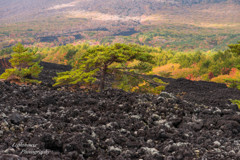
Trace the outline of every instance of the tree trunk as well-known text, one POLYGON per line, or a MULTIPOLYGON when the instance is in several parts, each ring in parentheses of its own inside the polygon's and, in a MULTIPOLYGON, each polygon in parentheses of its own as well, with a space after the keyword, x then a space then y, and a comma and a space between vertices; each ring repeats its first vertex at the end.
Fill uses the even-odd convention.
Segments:
POLYGON ((104 67, 102 71, 101 79, 100 84, 100 91, 102 92, 104 90, 105 86, 105 80, 107 69, 107 65, 104 65, 104 67))

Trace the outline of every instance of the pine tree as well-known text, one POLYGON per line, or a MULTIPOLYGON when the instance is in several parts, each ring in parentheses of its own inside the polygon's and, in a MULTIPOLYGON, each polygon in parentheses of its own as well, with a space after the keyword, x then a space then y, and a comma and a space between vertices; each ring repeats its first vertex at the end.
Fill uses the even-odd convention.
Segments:
POLYGON ((21 82, 28 82, 33 83, 31 82, 39 83, 39 81, 33 78, 37 78, 39 74, 42 70, 42 68, 43 67, 39 66, 39 58, 36 54, 36 52, 29 52, 27 48, 23 48, 25 47, 20 43, 18 43, 13 49, 14 53, 11 55, 11 59, 9 61, 11 64, 12 68, 8 69, 6 69, 4 73, 1 76, 0 74, 0 79, 3 79, 11 81, 12 80, 17 80, 21 82))
MULTIPOLYGON (((138 70, 138 73, 143 73, 151 70, 153 62, 153 56, 144 51, 145 50, 136 45, 115 44, 110 46, 97 46, 90 49, 79 58, 79 63, 75 68, 70 71, 58 73, 58 77, 55 77, 56 82, 54 86, 58 85, 75 84, 86 85, 90 85, 98 80, 99 84, 100 91, 103 91, 105 87, 106 75, 112 73, 113 73, 116 78, 118 74, 119 75, 135 76, 137 75, 134 71, 138 70), (126 62, 132 62, 134 61, 138 61, 138 63, 130 68, 126 66, 126 62)), ((139 76, 136 77, 139 79, 139 76)))
POLYGON ((236 56, 240 56, 240 41, 236 44, 232 44, 228 45, 229 49, 229 51, 235 54, 236 56))

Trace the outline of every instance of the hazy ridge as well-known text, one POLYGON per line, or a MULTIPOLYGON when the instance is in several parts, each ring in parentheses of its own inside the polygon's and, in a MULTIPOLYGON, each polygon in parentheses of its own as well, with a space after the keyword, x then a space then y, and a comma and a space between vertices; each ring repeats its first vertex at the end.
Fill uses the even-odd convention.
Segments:
POLYGON ((2 0, 0 3, 0 14, 2 15, 0 18, 0 22, 7 22, 24 21, 30 19, 37 18, 39 16, 43 17, 67 12, 70 11, 95 11, 107 14, 112 14, 128 16, 136 16, 153 14, 166 9, 171 10, 171 7, 179 7, 177 8, 186 7, 190 7, 190 6, 194 7, 198 4, 203 5, 210 5, 224 3, 239 4, 240 2, 236 0, 231 1, 225 0, 169 0, 171 1, 163 0, 49 0, 20 0, 22 1, 16 0, 2 0))

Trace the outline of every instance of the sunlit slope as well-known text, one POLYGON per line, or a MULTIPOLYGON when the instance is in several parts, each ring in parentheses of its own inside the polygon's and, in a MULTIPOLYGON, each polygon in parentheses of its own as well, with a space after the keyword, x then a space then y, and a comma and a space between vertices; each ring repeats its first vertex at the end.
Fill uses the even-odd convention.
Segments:
POLYGON ((50 0, 0 0, 0 49, 12 46, 18 42, 30 45, 36 43, 46 42, 52 45, 59 45, 88 40, 94 40, 94 44, 113 43, 117 42, 126 43, 135 43, 154 46, 171 47, 169 48, 182 50, 189 49, 224 49, 223 47, 230 43, 236 43, 240 38, 240 4, 239 0, 50 0))
MULTIPOLYGON (((10 22, 21 21, 28 19, 38 18, 40 16, 49 16, 58 14, 66 14, 73 11, 97 12, 105 14, 115 15, 122 16, 128 16, 132 17, 146 15, 151 15, 159 12, 160 11, 170 11, 173 16, 185 15, 189 16, 200 15, 204 16, 210 14, 209 11, 218 15, 223 13, 232 16, 237 17, 238 8, 236 6, 240 4, 237 0, 210 0, 212 1, 206 0, 154 0, 49 0, 9 0, 1 0, 0 5, 0 12, 2 16, 0 17, 0 21, 10 22), (196 12, 190 12, 192 11, 196 10, 196 12), (185 10, 185 13, 181 12, 185 10), (189 8, 190 10, 186 9, 189 8)), ((169 13, 165 12, 167 14, 169 13)))

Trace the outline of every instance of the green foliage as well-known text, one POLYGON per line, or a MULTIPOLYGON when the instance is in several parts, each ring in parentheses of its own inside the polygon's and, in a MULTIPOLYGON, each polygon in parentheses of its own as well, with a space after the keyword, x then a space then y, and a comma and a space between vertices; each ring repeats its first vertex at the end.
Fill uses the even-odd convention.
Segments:
POLYGON ((22 53, 27 51, 26 47, 25 49, 24 46, 20 43, 18 43, 14 48, 13 46, 13 51, 17 53, 22 53))
POLYGON ((13 68, 7 69, 5 71, 0 77, 0 79, 11 80, 18 80, 21 82, 33 82, 37 83, 40 82, 32 78, 37 78, 42 69, 43 68, 39 66, 39 56, 35 54, 37 53, 35 52, 28 52, 28 49, 24 48, 22 44, 19 43, 14 47, 13 48, 14 53, 10 56, 13 57, 9 60, 13 68))
POLYGON ((228 45, 230 49, 228 50, 238 56, 240 56, 240 42, 239 40, 238 44, 232 44, 228 45))
POLYGON ((119 85, 116 85, 117 88, 122 89, 126 91, 130 91, 140 93, 145 93, 158 94, 162 92, 167 84, 161 80, 156 78, 152 79, 148 79, 141 77, 134 77, 125 75, 123 79, 119 85))
POLYGON ((69 49, 66 55, 65 54, 65 58, 68 60, 71 60, 73 57, 77 52, 77 50, 73 49, 69 49))
POLYGON ((165 86, 161 84, 158 84, 160 85, 155 87, 153 86, 148 82, 144 81, 143 83, 139 83, 136 87, 135 85, 131 90, 131 91, 139 93, 147 93, 156 94, 160 94, 165 88, 165 86))
POLYGON ((94 71, 85 72, 83 68, 74 70, 65 72, 58 73, 58 77, 56 77, 53 79, 57 82, 53 85, 55 86, 60 85, 75 84, 80 83, 78 84, 88 86, 90 85, 97 80, 94 76, 95 76, 98 70, 99 69, 92 70, 94 71))
POLYGON ((112 85, 116 88, 121 89, 125 91, 128 91, 140 93, 145 93, 158 94, 166 88, 164 87, 168 84, 159 79, 155 78, 152 79, 145 77, 142 75, 130 72, 126 73, 128 74, 121 73, 116 75, 114 84, 112 85))
POLYGON ((5 48, 7 49, 2 49, 0 52, 0 56, 8 55, 12 53, 13 51, 13 49, 11 48, 5 48))
POLYGON ((226 52, 218 51, 220 52, 216 52, 218 53, 213 55, 213 60, 216 61, 223 61, 227 59, 230 59, 232 57, 232 53, 230 52, 226 52))
MULTIPOLYGON (((152 67, 160 68, 161 72, 156 72, 159 76, 168 77, 174 77, 174 75, 179 75, 179 77, 185 78, 190 75, 192 75, 194 80, 210 80, 220 75, 227 75, 234 68, 240 69, 240 57, 238 53, 239 51, 239 44, 231 44, 227 50, 215 52, 215 51, 202 52, 198 51, 184 52, 178 52, 171 50, 162 49, 161 47, 157 47, 132 45, 123 45, 118 49, 117 45, 105 46, 92 46, 87 43, 76 45, 69 44, 51 48, 39 48, 38 52, 39 52, 46 57, 43 61, 72 65, 75 71, 76 72, 71 72, 61 73, 62 78, 59 78, 55 85, 68 84, 74 84, 78 83, 82 85, 89 85, 93 83, 102 83, 102 78, 109 74, 120 74, 120 70, 122 73, 131 72, 141 74, 151 71, 152 67), (120 54, 120 52, 127 52, 122 55, 131 56, 129 53, 139 52, 137 51, 143 52, 147 55, 151 55, 151 62, 142 61, 147 57, 136 56, 136 59, 127 59, 120 54), (169 64, 169 63, 180 64, 180 68, 168 69, 164 70, 164 65, 169 64), (104 62, 112 58, 115 58, 112 63, 107 64, 107 69, 103 72, 103 66, 104 62), (182 72, 187 73, 186 71, 192 72, 188 75, 184 74, 179 74, 182 72), (113 56, 115 54, 119 59, 113 56), (118 60, 122 57, 122 61, 118 60), (89 77, 93 78, 88 79, 89 77)), ((20 45, 15 47, 14 48, 15 52, 21 52, 25 49, 20 45)), ((25 64, 24 65, 31 65, 32 61, 31 59, 22 58, 30 62, 25 64)), ((159 37, 166 33, 158 29, 159 37)), ((25 54, 37 51, 28 50, 25 54)), ((236 82, 232 82, 231 86, 236 86, 236 82)), ((149 36, 156 36, 153 32, 149 36)), ((137 36, 144 36, 144 34, 140 34, 137 36)), ((136 84, 131 87, 137 86, 136 84)), ((23 67, 25 66, 18 66, 23 67)))
POLYGON ((237 104, 240 111, 240 100, 232 100, 230 101, 234 104, 237 104))
POLYGON ((231 88, 236 88, 240 90, 240 79, 238 80, 239 79, 235 79, 227 78, 229 79, 225 79, 225 81, 229 86, 231 88))
POLYGON ((208 58, 207 60, 202 62, 200 66, 200 74, 202 74, 207 73, 211 64, 211 62, 208 58))
POLYGON ((167 64, 172 58, 173 60, 174 54, 174 52, 170 50, 162 50, 161 47, 159 51, 151 51, 150 53, 154 52, 153 53, 154 57, 154 61, 156 62, 156 66, 161 66, 167 64))
POLYGON ((90 45, 85 43, 82 44, 74 46, 76 45, 73 45, 69 44, 52 48, 40 48, 39 51, 45 58, 44 57, 44 61, 55 63, 66 64, 74 66, 76 61, 80 58, 82 54, 86 52, 90 47, 90 45), (65 63, 66 62, 68 63, 65 63))
POLYGON ((105 37, 99 42, 102 44, 111 44, 113 41, 115 37, 109 36, 110 37, 105 37))
POLYGON ((125 75, 129 72, 136 72, 143 73, 147 71, 151 70, 151 66, 154 62, 153 57, 140 47, 136 45, 128 44, 130 45, 122 44, 116 44, 108 46, 98 46, 91 48, 86 52, 82 54, 78 61, 79 62, 73 70, 66 72, 58 74, 58 77, 54 78, 56 82, 54 86, 58 85, 71 84, 91 85, 93 83, 98 80, 100 88, 100 90, 103 90, 105 86, 105 81, 106 75, 112 73, 117 74, 121 74, 125 75), (129 69, 126 65, 127 62, 132 62, 134 61, 140 62, 130 68, 129 69))
POLYGON ((12 75, 16 75, 17 73, 17 69, 15 68, 9 68, 11 69, 6 69, 4 73, 1 75, 0 74, 0 79, 5 79, 5 80, 12 76, 12 75))
POLYGON ((165 49, 172 49, 178 51, 189 51, 200 50, 204 51, 212 49, 217 50, 222 50, 226 48, 226 44, 235 43, 239 40, 240 34, 235 32, 235 34, 229 30, 226 32, 220 29, 212 28, 205 29, 207 28, 203 27, 204 28, 196 27, 196 28, 190 25, 172 25, 170 24, 166 25, 160 24, 163 26, 141 26, 140 32, 135 36, 130 36, 131 40, 137 43, 146 45, 155 46, 160 46, 165 49))
MULTIPOLYGON (((191 65, 198 63, 206 57, 201 53, 203 52, 198 51, 194 53, 179 53, 174 56, 172 60, 173 63, 177 63, 180 64, 181 68, 187 68, 191 67, 191 65)), ((204 65, 206 65, 205 63, 204 65)))

